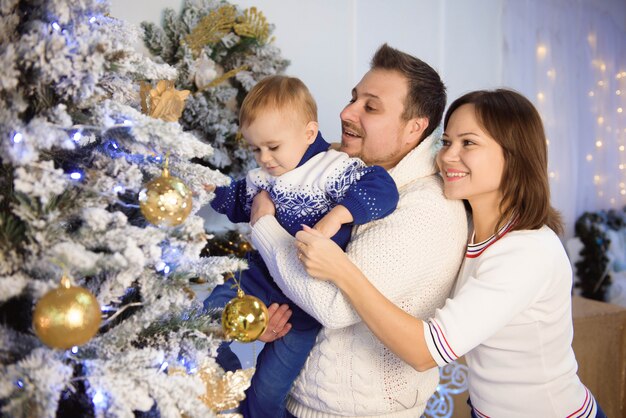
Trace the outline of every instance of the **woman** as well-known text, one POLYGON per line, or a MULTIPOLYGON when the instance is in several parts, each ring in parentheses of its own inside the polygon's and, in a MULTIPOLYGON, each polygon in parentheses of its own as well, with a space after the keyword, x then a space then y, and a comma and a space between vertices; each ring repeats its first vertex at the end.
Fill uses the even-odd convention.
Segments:
POLYGON ((308 227, 297 234, 297 244, 302 262, 311 276, 332 282, 340 288, 375 335, 394 353, 420 371, 451 362, 464 354, 469 368, 469 391, 473 417, 604 417, 603 412, 576 375, 577 365, 571 345, 573 334, 571 311, 572 272, 567 256, 557 235, 562 229, 559 214, 550 206, 545 135, 539 114, 526 98, 510 90, 468 92, 450 106, 445 118, 442 145, 437 161, 444 183, 444 192, 448 199, 465 199, 471 208, 473 231, 453 295, 432 319, 423 321, 409 315, 388 301, 336 245, 308 227))

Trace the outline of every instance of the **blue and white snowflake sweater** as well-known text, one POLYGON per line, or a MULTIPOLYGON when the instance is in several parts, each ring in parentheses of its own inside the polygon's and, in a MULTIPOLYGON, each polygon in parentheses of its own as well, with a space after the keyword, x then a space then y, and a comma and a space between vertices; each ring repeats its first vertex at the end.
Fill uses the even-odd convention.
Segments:
MULTIPOLYGON (((232 182, 230 186, 217 188, 211 206, 219 213, 226 214, 232 222, 249 222, 253 197, 261 190, 267 190, 276 206, 276 219, 292 236, 301 229, 302 224, 313 226, 336 205, 340 204, 347 208, 353 216, 354 224, 363 224, 386 216, 393 212, 398 202, 399 195, 394 181, 384 168, 377 166, 368 166, 358 158, 351 158, 345 153, 329 149, 329 145, 318 132, 316 140, 309 147, 296 168, 279 176, 273 176, 258 168, 250 171, 245 179, 232 182)), ((352 224, 344 224, 332 239, 344 249, 350 238, 352 224)))

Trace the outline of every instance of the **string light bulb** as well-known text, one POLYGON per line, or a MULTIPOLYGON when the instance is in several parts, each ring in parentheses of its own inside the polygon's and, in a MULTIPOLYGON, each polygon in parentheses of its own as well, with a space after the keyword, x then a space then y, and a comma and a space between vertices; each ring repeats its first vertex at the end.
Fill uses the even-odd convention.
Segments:
POLYGON ((540 60, 544 59, 547 54, 547 48, 545 45, 541 44, 540 43, 537 47, 536 52, 537 58, 540 60))

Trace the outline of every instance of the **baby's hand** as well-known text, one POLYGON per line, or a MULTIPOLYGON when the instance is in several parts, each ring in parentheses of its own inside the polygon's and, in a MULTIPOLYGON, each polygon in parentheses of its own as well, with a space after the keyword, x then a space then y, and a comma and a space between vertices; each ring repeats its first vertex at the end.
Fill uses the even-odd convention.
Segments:
POLYGON ((211 192, 215 191, 216 187, 214 184, 204 184, 203 187, 207 192, 211 192))
POLYGON ((332 238, 339 230, 342 224, 354 222, 352 215, 347 208, 342 205, 337 205, 326 214, 314 227, 318 231, 327 238, 332 238))
POLYGON ((327 213, 314 227, 314 229, 320 232, 324 237, 328 238, 332 238, 339 230, 342 224, 337 217, 331 216, 327 213))

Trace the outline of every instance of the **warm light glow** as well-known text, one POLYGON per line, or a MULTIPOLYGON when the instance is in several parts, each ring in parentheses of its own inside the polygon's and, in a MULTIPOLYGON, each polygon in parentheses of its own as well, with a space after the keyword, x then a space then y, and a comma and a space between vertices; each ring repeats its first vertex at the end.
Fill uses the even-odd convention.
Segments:
POLYGON ((625 146, 624 145, 620 145, 619 148, 619 150, 623 152, 625 150, 625 146))
POLYGON ((549 146, 550 144, 550 140, 546 138, 546 145, 549 146))
POLYGON ((588 97, 593 97, 595 95, 594 91, 589 91, 588 95, 590 96, 588 97))
POLYGON ((547 71, 547 75, 550 79, 554 80, 556 76, 556 72, 555 69, 551 69, 547 71))
POLYGON ((603 144, 601 140, 597 140, 595 143, 596 147, 598 148, 602 147, 603 144))
POLYGON ((619 90, 616 90, 615 94, 617 95, 621 95, 621 90, 617 89, 619 90))
POLYGON ((603 195, 603 191, 599 191, 598 194, 599 197, 602 197, 603 195))
POLYGON ((549 177, 551 178, 555 178, 556 177, 556 173, 552 171, 549 173, 549 177))
POLYGON ((541 44, 540 43, 537 47, 536 52, 537 57, 539 60, 544 59, 547 53, 547 48, 545 45, 541 44))
POLYGON ((601 87, 605 85, 603 84, 605 84, 603 80, 599 80, 601 81, 598 81, 597 85, 598 83, 598 87, 599 86, 601 87))
POLYGON ((539 92, 537 95, 537 99, 541 102, 544 101, 545 97, 543 92, 539 92))
POLYGON ((606 65, 603 63, 601 63, 600 66, 600 70, 604 72, 606 69, 606 65))
POLYGON ((623 108, 619 107, 617 110, 617 113, 622 113, 623 112, 623 108))
POLYGON ((618 166, 620 170, 624 170, 624 166, 625 168, 624 164, 619 164, 619 166, 618 166))
POLYGON ((597 122, 600 126, 601 125, 604 123, 604 117, 600 116, 597 118, 597 122))
POLYGON ((600 183, 601 177, 598 175, 594 175, 594 182, 595 184, 599 184, 600 183))
POLYGON ((620 188, 625 188, 626 186, 626 184, 624 182, 620 182, 619 184, 620 188))
POLYGON ((590 154, 589 153, 586 157, 587 162, 588 161, 592 161, 593 160, 593 156, 590 154))
POLYGON ((620 190, 620 194, 622 195, 626 195, 626 190, 625 189, 621 189, 623 190, 620 190))
POLYGON ((595 48, 596 44, 596 37, 595 33, 591 32, 593 33, 589 33, 587 38, 589 45, 593 48, 595 48))

